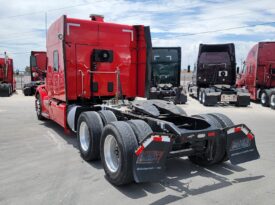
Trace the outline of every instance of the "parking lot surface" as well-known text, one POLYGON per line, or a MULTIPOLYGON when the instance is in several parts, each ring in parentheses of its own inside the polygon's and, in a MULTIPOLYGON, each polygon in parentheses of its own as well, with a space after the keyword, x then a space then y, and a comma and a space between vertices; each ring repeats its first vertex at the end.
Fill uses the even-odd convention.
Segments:
POLYGON ((218 112, 226 114, 236 123, 244 123, 254 132, 258 149, 261 155, 261 159, 236 166, 232 165, 228 162, 206 168, 192 164, 187 158, 168 160, 166 178, 157 183, 132 184, 124 187, 114 187, 104 178, 104 172, 100 161, 88 163, 82 160, 78 152, 75 134, 65 134, 63 129, 52 121, 38 121, 34 109, 34 97, 26 97, 19 91, 11 97, 7 98, 0 98, 0 204, 101 204, 133 204, 212 204, 275 204, 275 111, 257 104, 253 103, 248 108, 238 108, 231 106, 204 107, 197 101, 189 97, 187 105, 182 105, 188 115, 213 112, 218 112))

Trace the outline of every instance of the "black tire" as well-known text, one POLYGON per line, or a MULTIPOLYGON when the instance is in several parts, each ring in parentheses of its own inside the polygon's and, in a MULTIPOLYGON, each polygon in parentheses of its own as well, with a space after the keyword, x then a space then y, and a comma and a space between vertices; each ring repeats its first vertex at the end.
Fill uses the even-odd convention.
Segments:
POLYGON ((270 95, 269 104, 271 109, 275 110, 275 91, 272 91, 270 95))
POLYGON ((46 118, 42 116, 42 103, 41 98, 39 94, 37 94, 35 100, 35 108, 38 120, 44 121, 45 119, 46 121, 46 118))
POLYGON ((262 106, 267 107, 269 106, 269 100, 270 102, 269 98, 269 94, 267 90, 263 90, 261 93, 260 97, 260 101, 262 105, 262 106))
POLYGON ((87 111, 89 112, 82 112, 79 117, 77 123, 77 139, 80 152, 81 155, 84 160, 89 161, 96 160, 100 158, 100 140, 103 128, 103 124, 101 118, 97 112, 91 111, 87 111))
POLYGON ((209 105, 208 104, 206 98, 206 92, 204 91, 202 91, 201 98, 201 103, 205 106, 209 105))
POLYGON ((138 142, 140 143, 143 139, 153 132, 151 128, 145 121, 141 120, 130 120, 126 122, 131 126, 131 127, 134 132, 138 142))
MULTIPOLYGON (((223 114, 219 113, 211 113, 208 115, 211 115, 217 119, 220 123, 222 127, 223 128, 230 127, 235 125, 230 118, 223 114)), ((229 159, 226 152, 225 152, 224 156, 221 160, 221 162, 224 162, 228 160, 229 159)), ((224 143, 225 145, 226 143, 226 139, 223 139, 224 143)))
POLYGON ((130 125, 123 121, 115 121, 117 122, 112 122, 105 126, 101 137, 100 148, 101 159, 103 167, 105 171, 106 177, 110 183, 114 184, 114 185, 118 186, 130 183, 133 181, 133 157, 135 149, 138 147, 137 141, 134 133, 130 125), (110 157, 105 156, 105 150, 108 154, 108 138, 115 138, 117 145, 117 154, 119 159, 117 169, 112 170, 109 163, 110 157))
POLYGON ((210 113, 207 115, 210 115, 216 118, 220 123, 222 127, 223 128, 224 128, 228 127, 233 126, 235 125, 230 118, 223 114, 219 113, 210 113))
POLYGON ((198 100, 201 104, 202 102, 202 90, 200 89, 198 93, 198 100))
POLYGON ((9 94, 7 95, 11 96, 12 92, 12 87, 9 83, 8 85, 8 92, 9 94))
POLYGON ((24 95, 27 96, 31 96, 32 92, 31 94, 31 88, 29 87, 25 87, 23 90, 24 95))
POLYGON ((115 115, 112 111, 108 110, 102 110, 97 113, 100 115, 100 116, 102 120, 103 124, 103 126, 105 126, 109 123, 112 122, 117 121, 117 119, 115 115))
MULTIPOLYGON (((225 145, 224 141, 221 137, 217 136, 214 138, 213 153, 213 159, 209 160, 205 154, 189 156, 190 161, 196 164, 203 166, 209 166, 211 165, 220 163, 224 157, 225 153, 225 145)), ((201 115, 195 115, 192 117, 202 118, 200 119, 205 119, 213 128, 220 129, 222 128, 222 126, 216 118, 211 115, 207 114, 203 114, 201 115)))

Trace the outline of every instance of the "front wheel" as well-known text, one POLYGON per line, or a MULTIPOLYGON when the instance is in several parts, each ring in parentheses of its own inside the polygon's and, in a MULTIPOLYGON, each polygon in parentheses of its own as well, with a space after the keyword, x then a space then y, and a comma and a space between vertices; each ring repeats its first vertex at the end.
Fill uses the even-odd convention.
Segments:
POLYGON ((41 120, 42 121, 46 119, 46 118, 42 116, 42 103, 40 95, 38 95, 40 94, 36 95, 35 103, 35 107, 38 120, 41 120))

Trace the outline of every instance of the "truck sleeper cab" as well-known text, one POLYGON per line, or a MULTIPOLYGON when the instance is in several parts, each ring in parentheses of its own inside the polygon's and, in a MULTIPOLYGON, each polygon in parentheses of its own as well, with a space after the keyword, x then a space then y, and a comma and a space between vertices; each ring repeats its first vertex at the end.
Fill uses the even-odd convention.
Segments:
POLYGON ((252 131, 243 124, 235 125, 226 116, 219 114, 212 114, 189 116, 180 108, 170 102, 159 100, 133 100, 136 96, 145 97, 149 87, 146 83, 151 78, 150 71, 152 50, 149 27, 123 25, 104 22, 102 16, 92 15, 90 20, 71 19, 64 16, 59 19, 49 28, 47 40, 47 55, 48 59, 46 83, 37 88, 35 104, 38 120, 52 119, 66 129, 76 133, 80 154, 85 161, 101 160, 107 179, 113 184, 118 186, 134 181, 138 182, 159 181, 164 175, 166 159, 174 157, 189 156, 192 162, 202 165, 208 165, 220 163, 228 159, 235 164, 241 163, 259 158, 252 131))
POLYGON ((242 68, 241 73, 238 74, 237 79, 237 86, 241 88, 246 88, 250 92, 251 100, 258 101, 265 107, 270 107, 275 110, 275 42, 259 42, 251 48, 244 63, 242 68))
POLYGON ((185 104, 187 101, 186 89, 181 86, 181 47, 153 47, 152 54, 153 52, 152 61, 152 70, 151 75, 150 90, 148 99, 161 99, 174 102, 176 104, 185 104))
POLYGON ((250 103, 250 95, 246 89, 236 88, 235 84, 236 80, 236 70, 235 49, 234 44, 200 44, 197 63, 192 79, 192 83, 190 84, 188 89, 190 95, 196 97, 203 105, 210 106, 216 105, 218 103, 232 103, 238 106, 248 106, 250 103))

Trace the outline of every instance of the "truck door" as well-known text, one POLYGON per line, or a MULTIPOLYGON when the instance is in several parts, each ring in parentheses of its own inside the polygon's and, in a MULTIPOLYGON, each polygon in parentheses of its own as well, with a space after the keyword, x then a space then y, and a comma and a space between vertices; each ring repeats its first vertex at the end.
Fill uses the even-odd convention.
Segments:
POLYGON ((241 87, 246 85, 246 81, 247 73, 246 74, 247 70, 247 66, 246 63, 243 63, 243 65, 241 69, 240 74, 238 74, 238 85, 241 86, 241 87))
POLYGON ((52 98, 61 101, 66 101, 65 90, 65 75, 64 68, 65 70, 64 57, 64 53, 63 49, 64 41, 64 20, 65 22, 64 16, 60 18, 60 20, 56 24, 56 28, 55 32, 58 33, 59 38, 55 36, 57 35, 48 35, 47 42, 47 60, 48 58, 47 75, 46 81, 48 92, 49 98, 52 98))
POLYGON ((47 73, 47 83, 49 90, 49 95, 52 99, 53 98, 60 100, 65 101, 65 86, 64 81, 65 83, 64 76, 64 70, 63 66, 61 66, 62 61, 59 50, 56 49, 51 52, 49 52, 49 55, 51 55, 51 60, 52 60, 50 68, 47 73))
POLYGON ((59 71, 60 73, 59 64, 59 55, 58 50, 54 50, 53 53, 53 94, 55 95, 59 95, 59 89, 60 81, 59 83, 60 78, 60 74, 59 71))
POLYGON ((251 89, 255 88, 254 87, 255 79, 254 81, 255 73, 254 75, 255 69, 255 64, 250 63, 247 65, 246 74, 246 84, 249 91, 253 91, 251 89))

